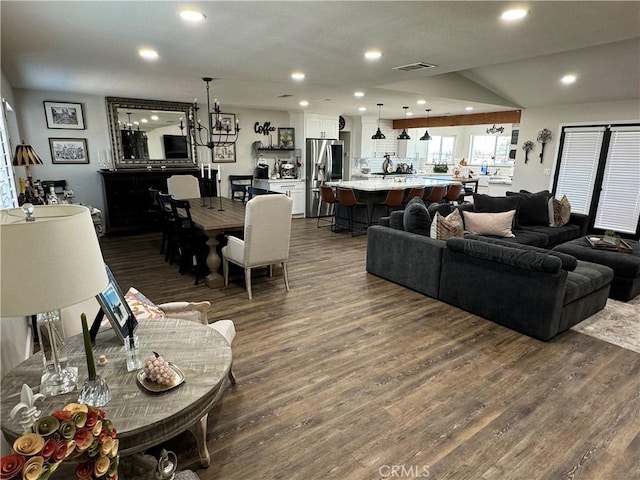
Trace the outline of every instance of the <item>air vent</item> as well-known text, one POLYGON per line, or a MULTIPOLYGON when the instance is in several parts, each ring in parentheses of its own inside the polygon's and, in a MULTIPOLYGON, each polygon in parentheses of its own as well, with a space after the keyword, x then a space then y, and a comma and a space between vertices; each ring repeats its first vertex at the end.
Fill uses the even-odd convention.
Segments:
POLYGON ((409 71, 413 71, 433 68, 437 66, 436 65, 430 64, 423 62, 418 62, 416 63, 410 64, 402 66, 394 67, 393 68, 394 70, 409 71))
POLYGON ((295 95, 289 94, 280 94, 282 95, 279 95, 275 98, 287 98, 292 97, 295 95))

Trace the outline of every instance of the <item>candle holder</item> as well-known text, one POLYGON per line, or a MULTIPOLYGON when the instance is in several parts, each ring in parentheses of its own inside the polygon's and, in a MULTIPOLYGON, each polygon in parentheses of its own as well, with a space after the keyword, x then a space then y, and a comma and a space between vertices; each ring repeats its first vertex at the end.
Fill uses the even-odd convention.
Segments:
POLYGON ((88 379, 84 382, 77 402, 97 407, 104 407, 111 399, 111 393, 108 385, 105 380, 96 374, 96 370, 89 330, 87 324, 86 315, 82 312, 81 318, 88 372, 88 379))
POLYGON ((222 205, 221 186, 221 179, 218 179, 218 190, 219 206, 218 211, 224 211, 223 204, 222 205))

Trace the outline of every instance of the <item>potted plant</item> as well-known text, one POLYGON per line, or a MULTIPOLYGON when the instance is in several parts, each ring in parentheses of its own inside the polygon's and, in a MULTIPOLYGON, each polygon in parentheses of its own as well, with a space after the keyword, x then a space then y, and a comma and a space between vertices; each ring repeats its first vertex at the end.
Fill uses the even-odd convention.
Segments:
POLYGON ((618 246, 620 242, 620 237, 617 233, 612 230, 606 230, 602 238, 603 242, 607 243, 618 246))

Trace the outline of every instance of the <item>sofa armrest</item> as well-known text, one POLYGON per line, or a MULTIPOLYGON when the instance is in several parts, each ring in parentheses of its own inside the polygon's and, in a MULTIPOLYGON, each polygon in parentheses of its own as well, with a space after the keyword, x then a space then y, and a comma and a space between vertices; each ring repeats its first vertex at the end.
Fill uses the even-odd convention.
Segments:
POLYGON ((587 234, 587 230, 589 222, 589 216, 584 214, 577 213, 571 212, 569 223, 576 225, 580 227, 580 236, 584 236, 587 234))
POLYGON ((442 260, 442 253, 447 248, 444 241, 392 228, 376 225, 369 228, 367 232, 367 249, 366 268, 368 272, 434 298, 438 298, 442 260))

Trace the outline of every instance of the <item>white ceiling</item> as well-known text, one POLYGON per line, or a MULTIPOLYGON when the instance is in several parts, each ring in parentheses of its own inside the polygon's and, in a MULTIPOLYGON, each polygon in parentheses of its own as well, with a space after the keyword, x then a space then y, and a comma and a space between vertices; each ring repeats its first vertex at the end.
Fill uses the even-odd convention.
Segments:
POLYGON ((190 2, 187 6, 199 8, 207 17, 203 23, 193 26, 180 19, 177 12, 188 4, 177 1, 95 1, 39 2, 2 0, 0 4, 2 69, 13 87, 108 96, 184 101, 205 100, 203 76, 216 77, 211 89, 226 111, 232 106, 298 111, 301 98, 310 101, 310 111, 359 116, 358 106, 366 106, 368 115, 377 116, 377 103, 384 103, 382 118, 402 118, 404 104, 418 116, 425 116, 424 108, 432 108, 430 115, 463 114, 465 105, 475 107, 474 113, 551 105, 634 99, 640 97, 640 1, 579 1, 519 2, 531 12, 523 21, 506 24, 498 17, 511 2, 287 1, 190 2), (437 68, 413 72, 396 71, 391 68, 420 61, 436 64, 437 68), (161 57, 152 63, 138 58, 138 47, 154 47, 161 57), (362 54, 373 47, 382 51, 383 57, 375 63, 365 61, 362 54), (573 86, 560 85, 559 79, 568 72, 579 75, 573 86), (307 77, 303 83, 292 82, 289 75, 296 70, 304 71, 307 77), (367 93, 363 100, 352 97, 357 89, 367 93), (428 102, 424 107, 415 104, 420 97, 428 102))

